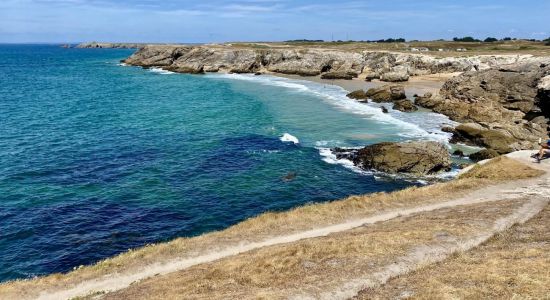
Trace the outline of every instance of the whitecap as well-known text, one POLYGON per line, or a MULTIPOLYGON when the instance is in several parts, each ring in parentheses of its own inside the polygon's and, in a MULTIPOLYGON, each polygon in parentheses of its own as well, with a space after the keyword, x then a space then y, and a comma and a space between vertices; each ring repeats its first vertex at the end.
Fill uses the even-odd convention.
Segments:
POLYGON ((158 74, 165 75, 175 74, 175 72, 170 71, 159 68, 150 68, 149 71, 150 72, 158 74))
POLYGON ((283 142, 291 142, 295 144, 299 144, 299 139, 294 136, 288 133, 282 134, 284 135, 279 138, 283 142))
POLYGON ((335 154, 334 154, 330 148, 317 148, 321 157, 322 161, 323 161, 329 164, 335 165, 339 165, 358 173, 365 175, 368 174, 372 174, 372 172, 366 171, 356 166, 355 165, 351 160, 345 159, 338 159, 335 154))
POLYGON ((124 67, 130 66, 128 64, 124 63, 119 63, 116 65, 124 67))

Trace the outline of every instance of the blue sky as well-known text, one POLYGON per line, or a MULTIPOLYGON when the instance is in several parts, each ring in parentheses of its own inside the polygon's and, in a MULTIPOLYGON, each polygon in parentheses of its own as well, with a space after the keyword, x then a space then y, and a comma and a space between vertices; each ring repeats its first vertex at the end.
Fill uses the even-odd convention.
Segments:
POLYGON ((550 36, 550 0, 414 0, 342 0, 336 1, 314 0, 163 0, 0 0, 0 42, 68 42, 91 41, 150 42, 211 42, 234 41, 276 41, 292 39, 350 39, 361 40, 400 37, 408 39, 436 39, 467 35, 482 38, 489 36, 501 37, 505 36, 542 39, 550 36))

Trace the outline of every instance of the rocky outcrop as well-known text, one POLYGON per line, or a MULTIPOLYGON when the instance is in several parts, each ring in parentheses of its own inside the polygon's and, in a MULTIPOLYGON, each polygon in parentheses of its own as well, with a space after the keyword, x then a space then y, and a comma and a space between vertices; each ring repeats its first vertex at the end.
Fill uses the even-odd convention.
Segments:
POLYGON ((367 98, 371 99, 375 102, 379 103, 384 102, 391 102, 399 100, 406 99, 406 96, 404 87, 396 85, 385 85, 383 86, 377 87, 369 89, 366 93, 367 98))
POLYGON ((442 58, 437 58, 421 54, 364 51, 360 52, 354 52, 315 48, 311 49, 299 48, 268 48, 238 47, 222 45, 187 46, 181 45, 139 45, 140 49, 133 55, 124 61, 127 64, 139 66, 161 67, 177 72, 187 73, 214 72, 255 73, 259 71, 307 76, 324 75, 325 78, 336 79, 347 79, 356 77, 360 74, 368 80, 379 79, 390 81, 400 81, 407 80, 409 76, 448 72, 461 72, 479 69, 486 69, 496 66, 527 60, 530 56, 485 56, 442 58))
POLYGON ((89 42, 87 43, 82 43, 77 45, 76 48, 103 48, 124 49, 138 49, 143 47, 147 45, 148 44, 138 43, 107 43, 93 42, 89 42))
POLYGON ((387 72, 380 76, 380 80, 382 81, 391 82, 401 82, 408 81, 410 76, 409 75, 406 71, 398 72, 392 71, 394 72, 387 72))
POLYGON ((433 174, 443 171, 450 170, 451 166, 450 156, 445 146, 436 142, 426 141, 413 141, 415 142, 397 143, 381 143, 368 146, 361 149, 345 149, 337 148, 333 150, 338 159, 347 159, 352 161, 357 166, 365 170, 375 170, 390 173, 410 173, 420 175, 433 174))
POLYGON ((418 108, 413 104, 411 100, 405 99, 401 100, 398 100, 394 102, 393 110, 398 110, 404 112, 413 112, 418 110, 418 108))
POLYGON ((338 79, 351 80, 354 78, 358 77, 358 75, 357 73, 349 72, 328 72, 321 75, 322 80, 323 79, 331 79, 329 80, 338 79))
POLYGON ((455 128, 459 136, 454 140, 466 139, 478 145, 492 149, 500 153, 505 153, 516 150, 531 149, 536 146, 538 139, 547 137, 548 121, 550 114, 550 98, 545 83, 546 77, 550 72, 550 60, 546 58, 538 58, 526 63, 514 64, 476 72, 467 72, 446 82, 440 91, 438 95, 427 95, 416 98, 416 104, 446 115, 455 121, 465 123, 455 128))
POLYGON ((490 149, 485 149, 480 151, 469 155, 469 157, 472 161, 477 162, 488 159, 494 158, 500 155, 499 154, 497 151, 490 149))
POLYGON ((366 102, 368 101, 368 97, 365 91, 363 90, 356 90, 346 95, 348 98, 357 100, 362 102, 366 102))

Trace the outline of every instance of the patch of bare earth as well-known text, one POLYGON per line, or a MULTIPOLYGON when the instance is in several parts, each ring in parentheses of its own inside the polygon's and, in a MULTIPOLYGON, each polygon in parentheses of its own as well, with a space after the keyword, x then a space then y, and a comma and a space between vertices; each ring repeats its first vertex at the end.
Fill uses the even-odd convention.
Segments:
POLYGON ((523 225, 517 225, 505 232, 494 237, 475 249, 467 252, 458 253, 448 260, 429 266, 417 271, 391 280, 380 288, 363 290, 356 299, 511 299, 550 299, 550 207, 547 206, 541 213, 523 225))

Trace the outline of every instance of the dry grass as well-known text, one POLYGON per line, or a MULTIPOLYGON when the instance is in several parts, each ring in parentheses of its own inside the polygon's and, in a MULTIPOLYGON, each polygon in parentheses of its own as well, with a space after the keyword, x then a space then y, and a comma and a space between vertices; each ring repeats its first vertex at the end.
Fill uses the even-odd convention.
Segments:
MULTIPOLYGON (((475 177, 467 176, 458 180, 421 187, 414 187, 391 193, 379 193, 362 196, 353 196, 343 200, 328 203, 303 206, 284 213, 266 213, 233 226, 225 230, 191 238, 181 238, 165 243, 143 247, 139 249, 130 251, 90 266, 82 267, 67 274, 55 274, 31 280, 21 280, 0 284, 0 295, 11 295, 31 298, 38 293, 45 290, 54 290, 73 286, 83 281, 101 277, 107 274, 127 272, 132 273, 152 263, 182 258, 191 257, 246 242, 261 241, 273 236, 289 234, 323 226, 335 224, 354 219, 366 217, 386 211, 401 209, 439 202, 464 196, 475 189, 497 183, 501 180, 513 179, 509 176, 498 176, 494 174, 505 174, 512 163, 507 159, 501 159, 494 163, 481 167, 475 177), (486 168, 490 168, 491 172, 482 172, 486 168), (490 179, 482 177, 487 175, 490 179)), ((525 178, 525 174, 513 172, 521 178, 525 178)), ((535 177, 536 172, 524 172, 535 177)))
POLYGON ((456 255, 452 258, 438 264, 432 265, 416 272, 391 280, 383 287, 361 293, 358 299, 394 299, 406 295, 408 299, 550 299, 550 230, 550 207, 547 206, 540 214, 523 225, 516 225, 509 230, 493 238, 474 250, 456 255))
POLYGON ((400 43, 390 43, 336 42, 332 43, 306 42, 278 43, 232 43, 233 47, 250 48, 292 48, 296 47, 324 49, 333 49, 343 51, 357 52, 362 51, 386 51, 411 53, 409 48, 429 48, 430 52, 411 52, 414 53, 421 53, 439 57, 487 55, 526 54, 538 56, 550 56, 550 46, 545 46, 543 42, 535 42, 519 40, 515 41, 502 41, 490 43, 478 42, 427 41, 400 43), (459 52, 455 50, 459 48, 463 48, 468 50, 465 52, 459 52), (444 48, 447 51, 441 52, 437 51, 444 48))
POLYGON ((452 208, 400 218, 323 237, 305 240, 289 244, 267 247, 163 276, 159 276, 136 283, 126 289, 105 295, 105 299, 175 299, 183 297, 187 299, 255 299, 263 297, 270 299, 285 299, 290 295, 305 294, 317 296, 323 291, 337 289, 350 280, 363 277, 377 271, 420 246, 436 244, 441 242, 464 238, 492 227, 495 220, 509 214, 523 203, 520 199, 452 208))
POLYGON ((473 179, 508 180, 517 179, 522 179, 536 177, 545 173, 543 171, 531 168, 528 166, 513 159, 508 158, 504 156, 500 156, 490 161, 483 165, 476 165, 468 172, 460 176, 460 179, 464 179, 468 178, 473 179))

